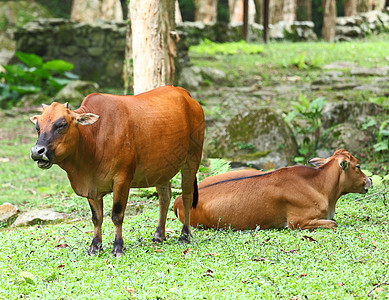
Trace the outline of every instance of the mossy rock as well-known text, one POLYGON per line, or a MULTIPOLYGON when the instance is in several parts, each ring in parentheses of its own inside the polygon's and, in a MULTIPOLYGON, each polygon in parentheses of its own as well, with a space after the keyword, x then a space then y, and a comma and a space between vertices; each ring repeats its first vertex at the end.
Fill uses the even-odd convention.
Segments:
POLYGON ((267 108, 255 110, 235 115, 227 125, 218 129, 207 139, 204 151, 208 157, 222 157, 230 160, 234 163, 240 165, 250 166, 262 169, 278 168, 293 163, 293 159, 297 154, 297 145, 292 132, 287 123, 283 120, 279 114, 267 108))

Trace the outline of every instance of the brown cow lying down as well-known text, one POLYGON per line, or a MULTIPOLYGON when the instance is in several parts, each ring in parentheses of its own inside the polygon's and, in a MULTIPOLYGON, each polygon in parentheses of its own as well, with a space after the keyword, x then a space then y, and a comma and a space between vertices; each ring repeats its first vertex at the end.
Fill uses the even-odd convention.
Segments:
MULTIPOLYGON (((234 171, 207 178, 199 184, 199 199, 196 209, 192 209, 190 222, 192 226, 208 228, 212 227, 216 228, 231 227, 238 230, 261 228, 259 229, 278 228, 290 228, 311 229, 320 227, 331 228, 337 226, 333 220, 336 203, 339 197, 348 193, 366 193, 372 185, 372 181, 361 170, 357 159, 344 149, 336 151, 333 156, 326 159, 318 158, 313 158, 309 162, 318 168, 303 166, 295 166, 278 169, 270 172, 263 172, 252 170, 234 171)), ((174 209, 181 222, 183 221, 183 205, 181 196, 175 200, 174 209)))
POLYGON ((186 90, 178 87, 165 86, 134 96, 121 96, 106 94, 92 94, 87 96, 77 110, 70 111, 67 104, 54 103, 43 107, 42 115, 32 117, 31 121, 36 124, 38 139, 36 145, 31 150, 31 158, 37 162, 38 167, 47 169, 56 164, 66 171, 72 187, 77 194, 87 198, 90 205, 94 227, 94 236, 88 254, 96 254, 101 248, 102 239, 101 228, 103 220, 103 197, 107 194, 113 192, 113 205, 111 215, 115 228, 115 238, 112 253, 116 257, 123 253, 122 225, 130 187, 145 187, 156 186, 159 197, 159 215, 158 226, 154 235, 154 241, 162 242, 165 238, 165 224, 171 196, 170 180, 180 169, 182 174, 182 188, 184 197, 185 219, 180 240, 188 241, 190 233, 189 216, 191 206, 197 203, 197 189, 196 174, 201 159, 204 134, 204 115, 200 104, 192 98, 186 90))

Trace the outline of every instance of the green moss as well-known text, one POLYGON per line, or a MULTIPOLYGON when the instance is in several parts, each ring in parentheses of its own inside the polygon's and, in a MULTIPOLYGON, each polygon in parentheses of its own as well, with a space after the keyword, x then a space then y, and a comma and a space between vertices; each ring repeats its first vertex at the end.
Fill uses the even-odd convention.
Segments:
POLYGON ((234 161, 239 161, 237 162, 246 161, 251 161, 256 160, 263 157, 267 156, 267 155, 273 151, 269 150, 264 150, 266 151, 261 151, 237 156, 234 159, 234 161))

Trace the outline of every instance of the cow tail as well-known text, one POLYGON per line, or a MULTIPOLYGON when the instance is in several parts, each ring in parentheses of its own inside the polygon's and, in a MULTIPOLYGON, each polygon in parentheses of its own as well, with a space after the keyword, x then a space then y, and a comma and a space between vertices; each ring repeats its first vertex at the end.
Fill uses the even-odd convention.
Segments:
POLYGON ((194 182, 194 186, 193 199, 192 206, 195 210, 198 203, 198 197, 199 199, 198 190, 197 177, 196 175, 194 182))

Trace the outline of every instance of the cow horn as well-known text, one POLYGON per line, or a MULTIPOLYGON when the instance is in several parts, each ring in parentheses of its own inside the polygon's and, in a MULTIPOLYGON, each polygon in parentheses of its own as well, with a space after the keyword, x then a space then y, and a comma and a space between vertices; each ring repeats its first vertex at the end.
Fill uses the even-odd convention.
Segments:
POLYGON ((65 108, 69 108, 69 105, 67 101, 64 105, 65 108))
POLYGON ((45 104, 42 104, 42 109, 46 109, 44 108, 48 105, 45 104))

